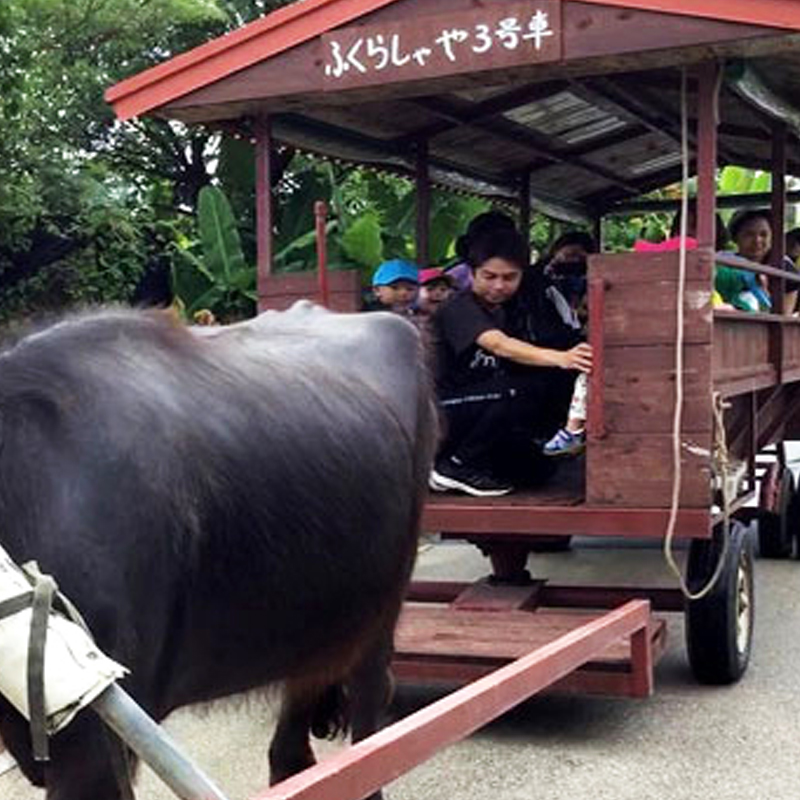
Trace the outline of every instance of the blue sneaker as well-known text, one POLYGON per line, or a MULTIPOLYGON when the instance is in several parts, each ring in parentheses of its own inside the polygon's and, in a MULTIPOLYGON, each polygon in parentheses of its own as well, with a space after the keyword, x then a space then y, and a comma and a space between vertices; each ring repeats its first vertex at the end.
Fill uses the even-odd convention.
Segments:
POLYGON ((562 428, 544 445, 542 451, 545 456, 574 456, 584 452, 586 445, 586 434, 584 429, 574 433, 562 428))

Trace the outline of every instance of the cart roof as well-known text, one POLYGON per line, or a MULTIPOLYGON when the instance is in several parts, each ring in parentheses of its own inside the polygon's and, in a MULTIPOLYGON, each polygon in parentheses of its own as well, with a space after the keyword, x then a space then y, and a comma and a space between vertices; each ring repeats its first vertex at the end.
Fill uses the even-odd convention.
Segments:
MULTIPOLYGON (((676 180, 680 172, 680 67, 710 58, 747 59, 771 90, 785 99, 800 96, 800 0, 498 0, 477 4, 471 0, 303 0, 116 85, 106 94, 121 119, 147 113, 194 123, 218 124, 247 134, 250 121, 269 113, 278 139, 310 151, 355 162, 413 171, 415 145, 427 141, 433 180, 452 187, 503 197, 517 197, 521 180, 529 180, 539 208, 557 216, 579 218, 676 180)), ((721 97, 720 161, 765 169, 770 163, 770 122, 735 92, 726 90, 721 97)), ((800 173, 800 150, 790 141, 790 172, 800 173)))

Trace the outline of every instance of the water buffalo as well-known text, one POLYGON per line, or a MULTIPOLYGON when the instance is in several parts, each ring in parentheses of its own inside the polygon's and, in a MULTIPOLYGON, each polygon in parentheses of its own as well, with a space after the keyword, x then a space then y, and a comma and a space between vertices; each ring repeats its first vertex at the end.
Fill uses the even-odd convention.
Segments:
MULTIPOLYGON (((314 763, 308 733, 327 734, 344 720, 357 740, 375 731, 388 694, 387 668, 394 628, 415 555, 422 500, 435 439, 435 420, 414 327, 393 315, 336 315, 301 303, 287 313, 268 313, 248 323, 221 329, 187 330, 163 314, 112 309, 74 316, 24 338, 0 355, 0 542, 19 564, 34 558, 82 612, 102 650, 132 670, 122 685, 159 721, 178 707, 259 687, 278 686, 282 690, 281 715, 268 753, 273 783, 314 763)), ((113 800, 120 796, 100 722, 88 712, 52 740, 50 763, 32 761, 27 723, 0 699, 0 734, 30 780, 47 788, 47 800, 113 800)))

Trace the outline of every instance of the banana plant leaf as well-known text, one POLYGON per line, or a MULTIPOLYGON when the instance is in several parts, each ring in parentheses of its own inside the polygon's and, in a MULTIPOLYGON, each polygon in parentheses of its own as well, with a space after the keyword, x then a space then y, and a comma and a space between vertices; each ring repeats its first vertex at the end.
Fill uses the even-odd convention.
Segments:
POLYGON ((341 237, 342 248, 349 259, 361 267, 374 268, 384 260, 384 248, 382 238, 382 226, 376 213, 369 213, 361 216, 350 225, 341 237))
POLYGON ((213 275, 217 282, 229 283, 231 275, 245 267, 245 262, 239 235, 230 205, 224 193, 216 187, 208 186, 202 189, 199 195, 198 210, 198 221, 206 271, 213 275))

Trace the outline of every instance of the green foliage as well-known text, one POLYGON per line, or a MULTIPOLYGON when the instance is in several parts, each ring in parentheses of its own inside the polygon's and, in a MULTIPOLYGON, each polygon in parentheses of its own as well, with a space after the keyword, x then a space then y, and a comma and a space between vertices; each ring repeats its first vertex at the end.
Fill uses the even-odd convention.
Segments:
POLYGON ((731 166, 727 166, 720 171, 717 183, 718 191, 724 195, 730 195, 769 192, 771 189, 771 173, 731 166))
POLYGON ((186 132, 179 126, 157 120, 144 120, 119 126, 102 96, 108 85, 215 36, 243 20, 260 3, 208 0, 4 0, 0 1, 0 253, 0 318, 58 307, 78 301, 127 300, 145 266, 163 257, 156 248, 166 247, 182 228, 180 208, 191 208, 200 188, 209 181, 204 158, 215 138, 200 130, 186 132), (102 203, 95 202, 98 192, 107 195, 102 203))
POLYGON ((234 276, 245 267, 241 244, 231 208, 227 199, 220 189, 208 186, 202 189, 199 196, 198 217, 201 242, 207 266, 211 273, 219 276, 224 282, 230 282, 234 276))
POLYGON ((342 248, 347 257, 360 267, 372 268, 384 259, 383 252, 382 229, 378 213, 373 211, 364 214, 351 223, 341 235, 341 242, 342 248))
MULTIPOLYGON (((367 285, 376 266, 384 259, 397 258, 415 259, 416 202, 413 182, 396 175, 351 167, 341 167, 297 156, 278 190, 279 204, 274 265, 277 271, 313 270, 316 265, 316 242, 313 211, 315 201, 324 200, 329 206, 328 241, 328 257, 330 269, 359 268, 367 285)), ((455 241, 473 217, 489 208, 487 201, 434 190, 432 198, 430 233, 430 262, 442 265, 453 258, 455 241)))
POLYGON ((207 186, 200 191, 198 210, 199 248, 196 241, 192 246, 177 249, 172 274, 174 292, 189 318, 202 309, 210 309, 219 320, 230 320, 253 315, 256 300, 254 267, 246 265, 238 232, 231 207, 223 191, 215 187, 207 186))

